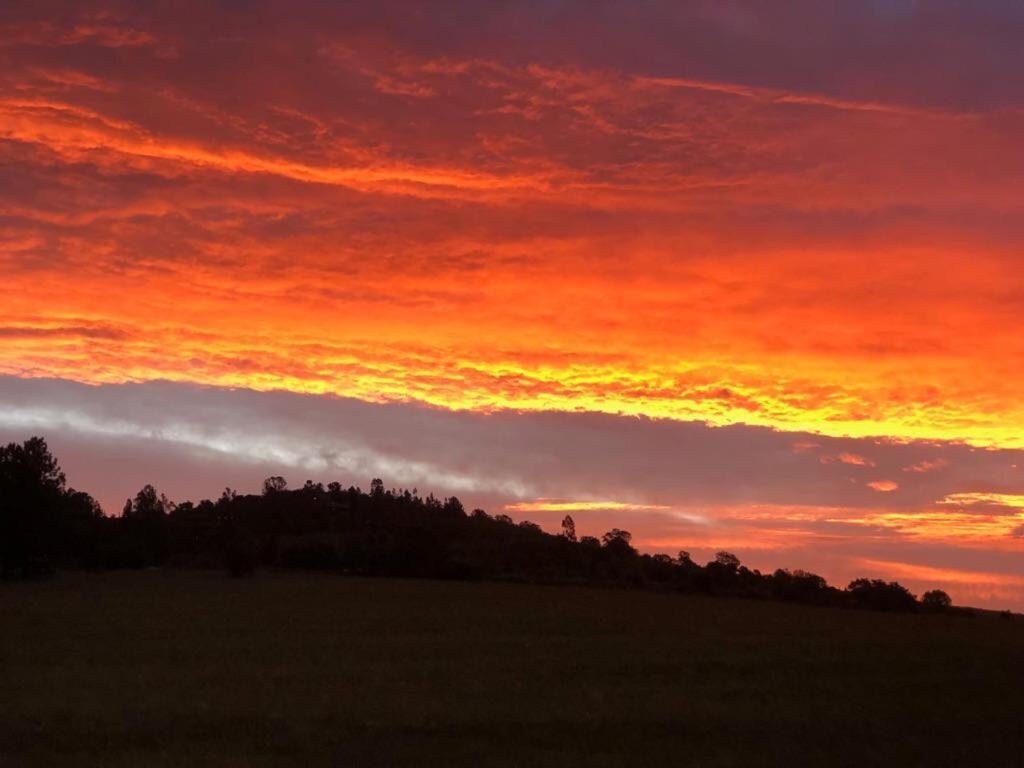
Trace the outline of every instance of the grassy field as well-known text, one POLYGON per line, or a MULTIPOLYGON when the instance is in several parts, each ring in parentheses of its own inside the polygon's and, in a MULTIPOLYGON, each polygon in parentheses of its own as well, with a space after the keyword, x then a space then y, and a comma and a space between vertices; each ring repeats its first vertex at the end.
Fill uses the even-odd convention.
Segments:
POLYGON ((587 589, 267 574, 237 581, 212 573, 152 571, 101 575, 64 574, 49 582, 0 585, 0 766, 556 765, 793 766, 1023 766, 1024 758, 1024 622, 999 619, 877 614, 766 603, 587 589))

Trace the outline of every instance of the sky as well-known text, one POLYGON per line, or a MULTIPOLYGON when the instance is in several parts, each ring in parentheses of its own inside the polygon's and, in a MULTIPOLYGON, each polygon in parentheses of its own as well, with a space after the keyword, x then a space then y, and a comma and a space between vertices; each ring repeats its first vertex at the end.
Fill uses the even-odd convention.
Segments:
POLYGON ((258 489, 264 476, 420 488, 555 529, 568 510, 582 534, 626 527, 641 550, 709 556, 725 547, 754 567, 813 569, 839 585, 859 575, 900 580, 918 592, 940 586, 961 603, 1024 609, 1024 275, 1024 6, 1008 0, 708 1, 281 2, 139 3, 89 0, 80 3, 12 2, 0 6, 0 441, 46 436, 74 486, 93 493, 111 514, 145 482, 180 500, 258 489))

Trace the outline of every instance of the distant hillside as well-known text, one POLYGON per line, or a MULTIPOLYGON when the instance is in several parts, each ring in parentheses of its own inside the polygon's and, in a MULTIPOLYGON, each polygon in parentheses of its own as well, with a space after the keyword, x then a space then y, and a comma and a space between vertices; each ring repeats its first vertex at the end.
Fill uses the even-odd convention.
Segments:
POLYGON ((309 483, 291 491, 282 477, 267 478, 261 495, 240 495, 227 488, 219 499, 174 504, 148 485, 127 502, 120 517, 105 516, 89 495, 66 487, 64 476, 42 438, 34 439, 0 448, 0 558, 5 578, 44 575, 59 567, 110 569, 161 565, 224 568, 239 577, 266 566, 368 575, 603 585, 899 611, 952 611, 948 595, 936 589, 918 599, 897 583, 859 578, 840 590, 811 572, 780 570, 767 574, 747 568, 730 552, 721 552, 705 566, 694 562, 687 553, 644 555, 632 548, 630 532, 615 528, 600 537, 577 537, 572 517, 565 517, 560 535, 548 534, 529 521, 516 524, 506 515, 491 516, 479 508, 468 513, 456 497, 440 499, 408 490, 389 490, 376 478, 368 489, 309 483))

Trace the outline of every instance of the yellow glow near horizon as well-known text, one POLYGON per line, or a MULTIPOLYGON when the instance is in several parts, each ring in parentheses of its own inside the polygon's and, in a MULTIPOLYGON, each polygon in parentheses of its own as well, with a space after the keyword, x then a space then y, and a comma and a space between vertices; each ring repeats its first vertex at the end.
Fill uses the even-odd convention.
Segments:
POLYGON ((534 512, 568 512, 591 511, 659 511, 670 510, 669 506, 610 501, 557 501, 540 500, 532 502, 526 502, 511 504, 505 506, 506 511, 523 513, 534 512))
POLYGON ((1024 495, 987 492, 961 492, 947 495, 938 503, 946 505, 961 506, 989 505, 1000 507, 1004 507, 1024 510, 1024 495))

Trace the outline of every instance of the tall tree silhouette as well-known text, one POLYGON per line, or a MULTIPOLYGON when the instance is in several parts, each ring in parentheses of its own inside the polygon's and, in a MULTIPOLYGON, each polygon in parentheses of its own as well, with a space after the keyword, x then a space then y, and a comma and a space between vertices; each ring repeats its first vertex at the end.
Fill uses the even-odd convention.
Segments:
POLYGON ((65 476, 43 438, 35 437, 22 444, 12 443, 0 448, 0 555, 3 575, 7 577, 15 575, 27 576, 51 568, 60 513, 65 491, 65 476))
POLYGON ((572 517, 567 514, 563 519, 561 524, 562 530, 562 535, 567 541, 575 543, 577 541, 577 537, 575 523, 572 517))
POLYGON ((122 515, 129 531, 143 550, 148 561, 158 564, 163 563, 167 557, 168 531, 168 515, 173 509, 173 505, 164 494, 159 494, 153 486, 147 484, 138 492, 134 498, 127 501, 122 515))

